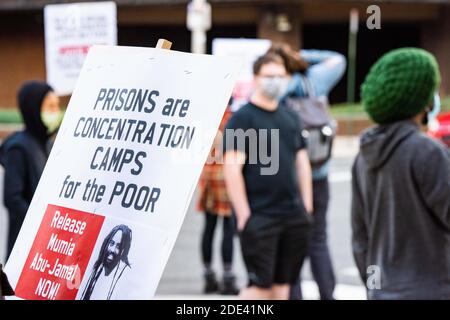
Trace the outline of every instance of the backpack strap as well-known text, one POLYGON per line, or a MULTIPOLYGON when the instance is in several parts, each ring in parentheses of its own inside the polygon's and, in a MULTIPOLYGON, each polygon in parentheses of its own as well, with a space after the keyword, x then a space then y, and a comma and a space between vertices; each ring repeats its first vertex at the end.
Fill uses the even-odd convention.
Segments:
POLYGON ((310 81, 305 75, 301 74, 300 73, 302 89, 305 94, 305 97, 309 98, 311 97, 315 97, 315 91, 310 81))

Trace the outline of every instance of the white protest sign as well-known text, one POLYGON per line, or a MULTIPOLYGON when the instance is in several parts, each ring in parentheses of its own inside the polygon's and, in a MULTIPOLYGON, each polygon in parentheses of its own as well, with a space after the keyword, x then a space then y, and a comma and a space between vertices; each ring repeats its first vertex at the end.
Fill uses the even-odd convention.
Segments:
POLYGON ((89 53, 72 96, 61 127, 10 258, 6 266, 6 271, 19 299, 152 299, 174 244, 234 85, 240 66, 236 59, 184 53, 150 48, 93 46, 89 53))
POLYGON ((232 111, 236 110, 248 102, 248 100, 253 90, 253 73, 252 66, 256 59, 267 51, 271 45, 271 41, 266 39, 226 38, 217 38, 213 40, 212 47, 212 51, 213 55, 222 56, 235 57, 240 59, 245 63, 239 76, 235 87, 233 91, 233 95, 234 101, 232 107, 232 111))
POLYGON ((73 90, 80 71, 90 46, 95 45, 117 45, 117 11, 115 2, 92 2, 90 3, 58 4, 45 6, 44 13, 45 46, 47 81, 59 95, 66 95, 71 94, 73 90))

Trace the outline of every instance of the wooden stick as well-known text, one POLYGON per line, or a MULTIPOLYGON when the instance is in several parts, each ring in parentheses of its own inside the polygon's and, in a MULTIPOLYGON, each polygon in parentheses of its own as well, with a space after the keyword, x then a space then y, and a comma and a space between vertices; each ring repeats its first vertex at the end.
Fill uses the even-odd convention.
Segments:
POLYGON ((172 44, 173 43, 165 39, 159 39, 157 43, 156 48, 164 49, 169 50, 171 49, 172 44))

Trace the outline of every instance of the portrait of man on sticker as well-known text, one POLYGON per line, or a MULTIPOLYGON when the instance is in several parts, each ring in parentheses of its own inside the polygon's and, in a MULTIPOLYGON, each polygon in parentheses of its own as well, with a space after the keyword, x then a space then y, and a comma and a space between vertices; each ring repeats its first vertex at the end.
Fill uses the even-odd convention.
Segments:
POLYGON ((97 259, 93 266, 89 279, 84 289, 81 300, 108 300, 112 299, 117 284, 125 272, 131 269, 131 265, 128 259, 128 254, 131 246, 132 238, 132 230, 127 226, 122 224, 113 228, 106 237, 103 242, 97 259))

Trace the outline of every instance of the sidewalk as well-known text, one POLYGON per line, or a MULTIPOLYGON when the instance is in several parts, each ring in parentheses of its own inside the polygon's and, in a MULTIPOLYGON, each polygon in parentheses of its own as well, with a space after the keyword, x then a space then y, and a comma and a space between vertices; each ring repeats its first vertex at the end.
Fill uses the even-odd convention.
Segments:
MULTIPOLYGON (((342 284, 337 284, 335 291, 335 298, 338 300, 366 300, 366 295, 365 290, 363 286, 348 285, 342 284)), ((236 300, 238 296, 227 296, 216 294, 212 295, 156 295, 154 300, 236 300)), ((302 289, 305 300, 317 300, 319 297, 317 286, 314 281, 302 281, 302 289)))
POLYGON ((354 157, 358 153, 359 147, 359 136, 336 136, 336 137, 333 143, 333 157, 336 158, 343 158, 354 157))

